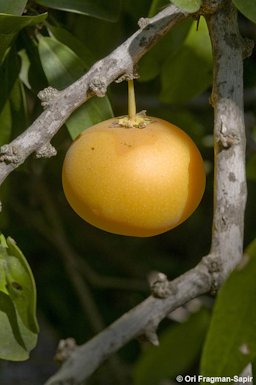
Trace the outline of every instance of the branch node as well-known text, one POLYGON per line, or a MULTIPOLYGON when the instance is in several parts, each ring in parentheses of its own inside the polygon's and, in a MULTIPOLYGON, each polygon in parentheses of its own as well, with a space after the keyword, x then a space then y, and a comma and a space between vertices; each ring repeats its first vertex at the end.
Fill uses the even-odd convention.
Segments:
POLYGON ((21 155, 17 146, 9 144, 6 144, 0 147, 0 162, 4 162, 8 163, 19 164, 22 160, 22 155, 21 155))
POLYGON ((240 141, 239 138, 236 133, 228 131, 228 130, 224 123, 222 121, 221 124, 220 129, 216 136, 216 141, 220 147, 220 148, 225 149, 229 149, 232 145, 239 144, 240 141))
POLYGON ((150 20, 149 18, 145 18, 143 17, 138 20, 138 25, 140 29, 143 29, 144 28, 149 24, 150 20))
POLYGON ((222 132, 220 132, 219 137, 218 135, 217 141, 221 148, 225 149, 229 149, 232 145, 240 143, 238 137, 234 134, 225 134, 222 132))
POLYGON ((57 153, 57 152, 54 146, 49 142, 39 148, 36 152, 36 158, 41 158, 46 157, 44 158, 49 158, 56 155, 57 153))
POLYGON ((71 338, 66 338, 68 339, 64 339, 60 340, 58 345, 56 354, 54 358, 54 359, 57 363, 62 364, 68 359, 77 347, 77 345, 75 339, 71 338))
POLYGON ((41 104, 44 109, 48 108, 57 97, 58 97, 60 93, 61 92, 56 89, 50 86, 40 91, 37 96, 41 100, 41 104))
POLYGON ((93 78, 89 86, 89 89, 98 97, 104 97, 107 91, 107 87, 106 83, 103 79, 99 77, 94 77, 96 78, 93 78))
POLYGON ((154 297, 163 299, 167 297, 170 293, 171 292, 170 283, 167 278, 167 277, 164 273, 158 272, 151 272, 148 278, 150 287, 152 294, 154 297))
POLYGON ((223 272, 222 263, 221 259, 217 256, 219 255, 214 253, 208 255, 208 256, 203 258, 203 262, 207 265, 208 272, 211 277, 211 281, 210 294, 215 295, 217 291, 220 286, 221 280, 221 273, 223 272))
POLYGON ((138 79, 139 77, 137 66, 134 66, 131 70, 127 71, 127 72, 117 79, 116 80, 115 82, 118 83, 122 83, 120 82, 131 80, 138 79))

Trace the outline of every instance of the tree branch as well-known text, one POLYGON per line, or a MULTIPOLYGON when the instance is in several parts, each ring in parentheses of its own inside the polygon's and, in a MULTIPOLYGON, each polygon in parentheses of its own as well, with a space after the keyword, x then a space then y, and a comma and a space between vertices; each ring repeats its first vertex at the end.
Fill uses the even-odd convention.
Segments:
POLYGON ((157 338, 155 330, 160 321, 175 309, 187 302, 191 299, 207 292, 211 289, 211 274, 208 268, 209 261, 205 258, 198 266, 182 275, 168 284, 169 293, 168 298, 161 299, 151 296, 122 317, 102 332, 85 344, 78 347, 55 375, 47 381, 46 385, 65 385, 69 384, 76 385, 80 384, 94 372, 94 371, 106 358, 119 349, 132 339, 144 335, 157 345, 157 338))
POLYGON ((236 11, 230 1, 225 1, 225 7, 214 15, 206 16, 212 44, 214 61, 214 73, 212 97, 211 101, 215 111, 214 138, 215 164, 215 186, 213 227, 211 252, 217 256, 220 262, 219 277, 220 283, 224 280, 241 258, 243 250, 243 239, 244 213, 247 193, 245 169, 245 143, 246 145, 244 118, 243 91, 243 44, 238 28, 236 11))
POLYGON ((11 172, 24 162, 29 155, 35 152, 37 157, 49 157, 56 154, 55 150, 50 144, 51 139, 55 135, 71 114, 76 109, 92 96, 96 95, 100 97, 105 95, 108 85, 121 76, 125 74, 129 74, 133 73, 134 66, 145 53, 156 43, 177 23, 189 15, 172 5, 167 7, 151 19, 140 19, 139 23, 140 29, 136 32, 108 56, 94 64, 90 70, 78 80, 62 91, 49 87, 37 94, 42 101, 42 105, 45 109, 29 128, 9 144, 5 145, 0 148, 0 185, 11 172))
POLYGON ((193 298, 210 291, 215 291, 242 258, 244 212, 246 196, 245 161, 245 135, 243 105, 242 46, 237 24, 236 13, 229 0, 220 1, 223 5, 216 13, 206 16, 212 43, 214 59, 214 83, 212 97, 212 102, 215 112, 214 132, 215 136, 215 184, 213 230, 211 252, 197 266, 171 282, 161 279, 153 284, 155 293, 88 342, 77 348, 54 376, 47 381, 46 385, 78 385, 92 374, 95 369, 110 355, 132 339, 145 334, 151 342, 157 344, 157 338, 155 331, 160 321, 172 311, 193 298), (156 298, 159 293, 165 298, 156 298))

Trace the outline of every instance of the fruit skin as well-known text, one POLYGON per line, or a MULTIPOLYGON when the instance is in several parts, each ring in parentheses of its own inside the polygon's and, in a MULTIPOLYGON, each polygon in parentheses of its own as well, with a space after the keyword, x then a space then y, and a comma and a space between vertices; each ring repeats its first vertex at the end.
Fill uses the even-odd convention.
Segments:
POLYGON ((203 161, 197 147, 189 136, 183 131, 169 122, 158 118, 150 117, 151 121, 145 128, 125 128, 117 125, 117 118, 106 120, 83 131, 70 147, 64 160, 62 178, 64 192, 69 203, 76 213, 86 221, 99 228, 109 232, 128 236, 147 237, 159 234, 174 228, 189 217, 200 203, 205 187, 205 174, 203 161))

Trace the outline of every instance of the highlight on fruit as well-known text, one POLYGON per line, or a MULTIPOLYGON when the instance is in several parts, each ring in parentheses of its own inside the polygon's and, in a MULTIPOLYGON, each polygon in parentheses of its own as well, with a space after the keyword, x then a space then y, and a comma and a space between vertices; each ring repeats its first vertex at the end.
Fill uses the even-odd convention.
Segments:
POLYGON ((108 232, 129 236, 148 237, 163 233, 177 226, 183 222, 192 214, 199 204, 203 195, 205 187, 205 173, 203 160, 198 149, 193 141, 184 131, 172 124, 159 118, 136 113, 133 81, 128 81, 128 117, 114 118, 99 123, 83 131, 70 147, 66 155, 63 166, 62 177, 64 193, 70 205, 79 216, 92 225, 108 232))

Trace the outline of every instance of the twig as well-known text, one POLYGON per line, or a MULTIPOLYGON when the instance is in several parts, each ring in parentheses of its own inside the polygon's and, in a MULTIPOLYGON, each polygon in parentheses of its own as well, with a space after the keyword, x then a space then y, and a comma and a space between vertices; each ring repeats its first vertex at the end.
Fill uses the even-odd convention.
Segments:
POLYGON ((211 275, 208 269, 208 259, 203 259, 199 265, 170 283, 170 295, 164 299, 159 299, 151 296, 128 313, 123 316, 109 327, 85 344, 77 348, 56 374, 47 381, 46 385, 59 385, 70 384, 75 385, 80 384, 94 372, 94 371, 106 358, 119 349, 132 339, 146 334, 155 333, 155 329, 161 319, 165 318, 170 312, 191 299, 210 290, 211 286, 211 275))
POLYGON ((194 268, 168 284, 164 283, 166 298, 150 297, 122 317, 105 330, 88 342, 76 349, 58 372, 47 381, 46 385, 78 385, 92 374, 95 369, 109 356, 133 338, 144 334, 154 343, 158 342, 155 331, 160 321, 172 311, 191 299, 210 291, 215 291, 237 264, 242 257, 244 209, 246 198, 245 160, 245 140, 243 110, 242 50, 240 36, 237 25, 236 15, 230 1, 222 1, 223 7, 214 14, 207 17, 208 25, 212 41, 214 58, 214 84, 212 102, 215 112, 215 186, 213 232, 211 252, 194 268))

